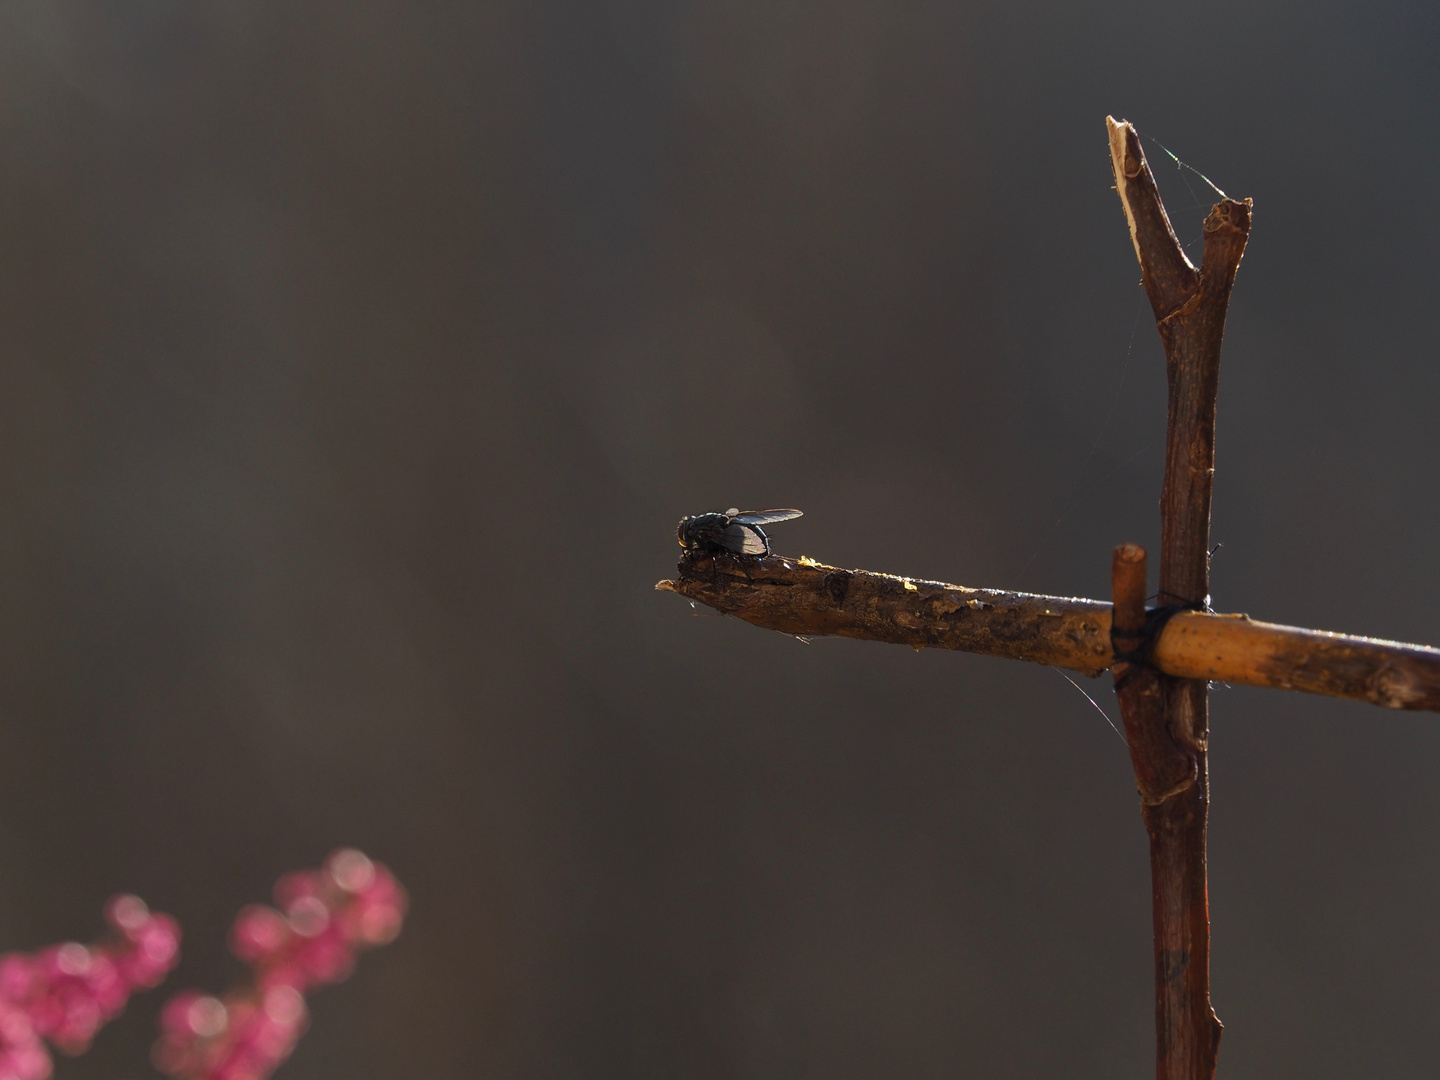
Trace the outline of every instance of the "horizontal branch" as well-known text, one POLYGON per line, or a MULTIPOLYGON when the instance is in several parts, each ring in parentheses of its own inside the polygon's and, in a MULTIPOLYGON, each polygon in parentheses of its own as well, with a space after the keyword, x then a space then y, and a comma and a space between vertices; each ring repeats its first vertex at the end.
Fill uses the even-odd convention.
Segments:
MULTIPOLYGON (((942 648, 1053 665, 1095 676, 1115 662, 1110 636, 1112 605, 1101 601, 972 588, 772 556, 758 559, 705 555, 682 560, 677 581, 660 581, 655 588, 678 594, 765 629, 803 636, 838 636, 928 648, 942 648)), ((1245 616, 1186 611, 1167 621, 1150 656, 1156 669, 1176 677, 1294 690, 1364 701, 1392 709, 1440 711, 1440 649, 1259 622, 1245 616)))

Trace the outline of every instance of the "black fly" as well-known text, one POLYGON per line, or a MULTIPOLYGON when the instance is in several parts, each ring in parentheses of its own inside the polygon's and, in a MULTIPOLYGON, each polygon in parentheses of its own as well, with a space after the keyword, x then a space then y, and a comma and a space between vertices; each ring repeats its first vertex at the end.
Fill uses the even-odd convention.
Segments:
POLYGON ((768 536, 760 526, 800 517, 803 512, 792 509, 777 509, 744 511, 732 508, 725 511, 714 511, 686 517, 679 522, 677 536, 681 547, 689 553, 711 553, 726 552, 740 555, 765 556, 771 553, 768 536))

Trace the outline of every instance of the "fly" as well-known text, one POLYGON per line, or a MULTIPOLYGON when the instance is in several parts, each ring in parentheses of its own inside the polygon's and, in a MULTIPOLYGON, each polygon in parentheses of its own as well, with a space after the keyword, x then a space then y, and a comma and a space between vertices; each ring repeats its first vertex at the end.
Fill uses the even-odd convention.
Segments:
POLYGON ((685 517, 678 523, 677 536, 681 547, 689 553, 727 553, 750 556, 768 556, 771 552, 769 538, 761 526, 800 517, 803 512, 793 509, 776 509, 745 511, 732 508, 725 511, 714 511, 685 517))

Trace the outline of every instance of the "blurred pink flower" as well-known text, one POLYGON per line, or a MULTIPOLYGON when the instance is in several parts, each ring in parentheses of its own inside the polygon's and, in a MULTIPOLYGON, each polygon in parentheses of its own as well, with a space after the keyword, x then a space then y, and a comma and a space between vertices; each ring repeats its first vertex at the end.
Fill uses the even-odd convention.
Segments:
POLYGON ((52 1061, 25 1011, 4 1001, 0 1001, 0 1080, 46 1080, 52 1073, 52 1061))
POLYGON ((106 905, 106 919, 114 930, 112 937, 89 947, 73 942, 49 947, 34 954, 10 953, 0 958, 0 1080, 38 1080, 51 1074, 51 1061, 41 1037, 72 1056, 86 1051, 98 1029, 121 1013, 133 991, 157 985, 178 961, 180 933, 177 924, 168 915, 152 914, 137 896, 117 896, 106 905))
POLYGON ((399 933, 407 906, 406 895, 388 870, 352 848, 335 852, 321 869, 296 872, 281 878, 275 889, 276 908, 252 904, 239 913, 229 935, 232 953, 251 967, 251 978, 219 999, 190 991, 172 998, 162 1013, 160 1038, 153 1051, 156 1068, 176 1080, 264 1080, 291 1054, 309 1019, 304 994, 321 985, 341 981, 351 973, 359 950, 389 942, 399 933))

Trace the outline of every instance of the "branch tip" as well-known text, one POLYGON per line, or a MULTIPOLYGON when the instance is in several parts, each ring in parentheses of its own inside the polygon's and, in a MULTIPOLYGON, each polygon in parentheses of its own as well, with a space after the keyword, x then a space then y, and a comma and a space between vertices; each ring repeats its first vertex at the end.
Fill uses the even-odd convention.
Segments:
POLYGON ((1145 548, 1126 542, 1115 549, 1112 561, 1113 628, 1111 637, 1136 634, 1144 628, 1146 618, 1145 603, 1147 576, 1147 560, 1145 548))

